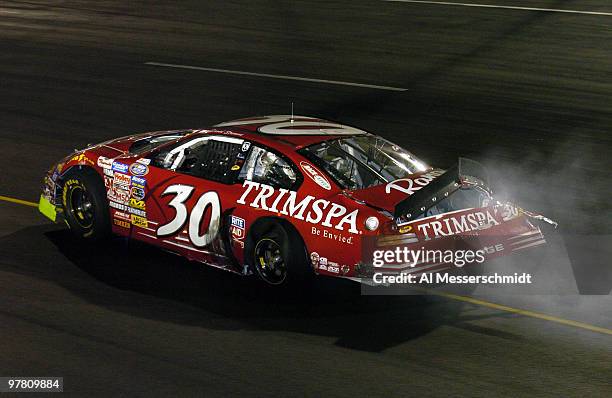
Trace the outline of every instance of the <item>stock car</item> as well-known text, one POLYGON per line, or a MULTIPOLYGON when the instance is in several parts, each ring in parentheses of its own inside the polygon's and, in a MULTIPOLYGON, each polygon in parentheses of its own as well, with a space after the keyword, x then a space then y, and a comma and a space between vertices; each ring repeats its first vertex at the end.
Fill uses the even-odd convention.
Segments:
POLYGON ((496 201, 487 186, 486 177, 477 163, 463 159, 447 170, 432 168, 409 152, 379 136, 343 124, 305 116, 275 115, 240 119, 218 124, 210 128, 145 133, 119 138, 91 146, 67 156, 48 171, 39 203, 40 212, 55 222, 65 222, 77 237, 102 244, 112 234, 149 243, 190 259, 242 275, 255 275, 271 285, 282 285, 320 275, 342 277, 364 282, 376 271, 384 273, 409 273, 438 272, 453 266, 445 262, 436 261, 378 266, 372 264, 372 252, 378 248, 458 248, 461 242, 476 245, 491 258, 542 244, 545 240, 538 225, 545 217, 528 212, 510 203, 496 201))

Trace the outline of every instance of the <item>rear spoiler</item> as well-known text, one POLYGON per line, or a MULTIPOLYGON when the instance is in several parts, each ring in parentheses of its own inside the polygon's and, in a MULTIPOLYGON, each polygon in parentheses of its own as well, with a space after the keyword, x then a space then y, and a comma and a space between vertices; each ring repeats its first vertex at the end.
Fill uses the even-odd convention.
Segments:
POLYGON ((457 163, 447 170, 446 172, 435 179, 429 184, 397 204, 394 210, 394 217, 399 223, 400 219, 404 223, 412 220, 423 214, 429 209, 456 191, 461 188, 462 183, 474 178, 488 186, 488 176, 483 166, 476 161, 465 158, 459 158, 457 163))

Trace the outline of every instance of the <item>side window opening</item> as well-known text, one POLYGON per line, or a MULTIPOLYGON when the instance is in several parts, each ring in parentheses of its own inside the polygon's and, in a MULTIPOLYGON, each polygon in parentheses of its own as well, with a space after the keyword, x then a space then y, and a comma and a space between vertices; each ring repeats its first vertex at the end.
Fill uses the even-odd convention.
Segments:
POLYGON ((386 183, 419 172, 425 171, 431 168, 404 149, 380 137, 368 134, 336 139, 315 144, 297 151, 324 170, 341 186, 345 189, 362 189, 386 183))
POLYGON ((233 175, 231 168, 235 161, 237 155, 240 151, 242 140, 230 138, 214 139, 218 137, 200 137, 190 141, 157 153, 153 158, 152 165, 162 168, 172 170, 184 174, 228 184, 232 182, 233 175))
POLYGON ((247 159, 238 176, 239 181, 249 180, 273 186, 274 187, 290 189, 294 188, 298 180, 298 176, 295 170, 288 161, 273 152, 257 146, 252 146, 247 159))
POLYGON ((382 179, 372 171, 357 161, 355 157, 349 155, 338 147, 327 143, 320 144, 303 149, 301 153, 319 167, 326 171, 339 185, 349 189, 355 189, 359 187, 367 187, 377 185, 383 183, 382 179))
POLYGON ((230 171, 232 165, 240 148, 237 144, 213 140, 209 140, 200 150, 188 150, 182 163, 176 170, 179 172, 226 183, 229 183, 230 171))

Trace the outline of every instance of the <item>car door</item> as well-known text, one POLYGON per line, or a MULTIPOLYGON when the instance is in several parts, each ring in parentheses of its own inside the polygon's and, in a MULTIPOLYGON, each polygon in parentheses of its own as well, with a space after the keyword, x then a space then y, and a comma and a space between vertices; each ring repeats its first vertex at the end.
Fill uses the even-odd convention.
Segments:
POLYGON ((146 218, 141 225, 133 229, 132 234, 134 238, 147 241, 179 253, 191 259, 222 267, 231 267, 236 266, 227 248, 227 243, 222 232, 226 227, 223 215, 234 205, 240 188, 235 184, 240 165, 239 153, 243 152, 243 139, 233 137, 209 135, 205 134, 183 140, 152 153, 148 169, 148 177, 144 175, 137 182, 147 187, 144 200, 140 202, 146 212, 146 218))

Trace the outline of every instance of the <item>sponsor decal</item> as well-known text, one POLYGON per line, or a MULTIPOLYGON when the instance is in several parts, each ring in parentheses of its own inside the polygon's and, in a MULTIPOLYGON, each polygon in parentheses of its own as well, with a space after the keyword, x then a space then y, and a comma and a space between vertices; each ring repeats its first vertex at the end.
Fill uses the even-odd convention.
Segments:
POLYGON ((243 151, 241 152, 247 152, 249 149, 251 145, 251 143, 247 141, 243 142, 241 150, 243 151))
POLYGON ((130 224, 128 221, 116 219, 114 217, 113 221, 114 225, 124 228, 130 229, 130 224))
POLYGON ((486 229, 500 224, 502 220, 497 218, 494 211, 490 208, 483 208, 459 215, 456 215, 441 219, 445 215, 436 216, 433 220, 421 224, 417 226, 418 231, 423 235, 426 241, 436 238, 445 237, 473 231, 478 230, 486 229))
POLYGON ((240 169, 241 168, 239 164, 238 166, 237 164, 231 167, 231 171, 235 171, 240 169))
POLYGON ((245 233, 244 229, 239 228, 234 226, 232 226, 231 229, 232 238, 236 240, 241 240, 245 237, 245 233))
POLYGON ((70 159, 71 162, 74 161, 78 163, 79 164, 88 164, 92 165, 96 164, 83 153, 76 155, 70 159))
POLYGON ((100 167, 104 169, 111 169, 112 167, 113 160, 102 156, 100 156, 99 158, 98 156, 97 163, 98 167, 100 167))
POLYGON ((130 194, 129 190, 121 189, 114 186, 111 186, 107 191, 107 195, 108 199, 117 202, 127 204, 129 199, 130 199, 130 194))
POLYGON ((408 226, 403 226, 399 228, 399 233, 407 233, 412 231, 413 229, 414 228, 410 225, 406 225, 408 226))
POLYGON ((314 269, 318 269, 319 265, 320 257, 318 253, 316 252, 312 252, 310 255, 311 263, 314 269))
POLYGON ((331 190, 331 185, 329 181, 325 176, 318 172, 316 168, 307 162, 301 160, 300 166, 307 176, 311 178, 315 183, 321 187, 326 190, 331 190))
POLYGON ((358 208, 350 212, 345 206, 323 199, 317 199, 313 196, 308 195, 298 200, 296 192, 281 188, 277 190, 268 185, 255 182, 246 179, 243 184, 244 192, 236 203, 244 205, 248 203, 250 207, 262 209, 274 213, 283 215, 317 225, 342 231, 347 230, 352 234, 360 233, 357 227, 358 208))
POLYGON ((127 173, 129 166, 126 164, 115 161, 112 164, 112 170, 116 171, 120 173, 127 173))
POLYGON ((133 187, 138 187, 144 189, 146 184, 146 179, 141 177, 136 176, 132 176, 131 179, 131 183, 133 187))
POLYGON ((129 213, 138 215, 142 217, 146 218, 146 212, 142 210, 137 209, 129 207, 126 209, 129 213))
POLYGON ((121 220, 130 221, 131 219, 130 214, 114 210, 114 218, 121 219, 121 220))
POLYGON ((151 159, 143 158, 139 158, 141 159, 136 160, 136 162, 146 165, 149 165, 151 161, 151 159))
POLYGON ((232 238, 236 240, 240 240, 244 238, 245 236, 245 227, 246 223, 244 219, 236 216, 231 215, 231 224, 230 228, 232 236, 232 238))
POLYGON ((236 216, 231 215, 231 225, 240 228, 245 229, 246 223, 244 219, 236 216))
POLYGON ((316 269, 329 272, 338 274, 340 272, 340 268, 339 264, 328 260, 328 258, 324 257, 319 257, 318 253, 314 252, 311 255, 311 262, 313 262, 313 267, 316 269), (313 255, 316 255, 317 261, 316 260, 317 267, 313 259, 313 255))
POLYGON ((142 176, 146 175, 149 171, 149 167, 145 164, 139 163, 133 163, 133 164, 129 166, 129 169, 130 173, 136 176, 142 176))
POLYGON ((328 260, 327 269, 327 271, 333 273, 337 274, 340 273, 340 267, 338 263, 328 260))
POLYGON ((126 174, 116 173, 114 176, 113 182, 113 186, 122 189, 129 190, 131 181, 130 177, 126 174))
POLYGON ((342 274, 345 275, 349 273, 350 269, 351 268, 347 265, 342 265, 341 268, 342 274))
POLYGON ((141 216, 132 213, 131 218, 131 224, 138 227, 143 228, 147 228, 148 226, 148 220, 145 218, 141 216))
POLYGON ((122 211, 125 211, 127 207, 125 204, 118 203, 113 201, 109 201, 109 207, 122 211))
POLYGON ((146 205, 145 201, 141 200, 133 199, 135 198, 130 198, 129 201, 129 206, 133 208, 142 210, 146 210, 146 205))
POLYGON ((328 271, 334 273, 338 274, 340 272, 340 268, 338 263, 333 262, 329 261, 327 268, 328 271))
POLYGON ((112 169, 108 169, 104 168, 103 171, 104 175, 107 176, 112 177, 110 178, 114 177, 114 171, 113 173, 112 169))
POLYGON ((349 244, 353 244, 353 236, 347 236, 339 232, 337 233, 334 231, 329 231, 326 229, 321 229, 315 226, 311 227, 311 234, 316 236, 320 236, 326 239, 335 241, 336 242, 349 244))
POLYGON ((247 156, 243 153, 241 152, 237 154, 237 158, 240 159, 244 160, 246 157, 247 156))
POLYGON ((392 189, 398 190, 408 195, 412 195, 412 194, 426 186, 437 177, 443 174, 445 172, 442 170, 434 170, 423 174, 416 178, 406 178, 400 179, 390 182, 386 186, 386 194, 390 193, 392 189))
POLYGON ((145 211, 130 207, 128 205, 120 203, 113 201, 109 201, 109 206, 114 209, 118 210, 122 212, 126 212, 131 214, 135 214, 142 217, 146 218, 146 211, 145 211))
POLYGON ((145 191, 143 188, 137 187, 132 187, 131 190, 131 197, 135 199, 141 201, 145 198, 145 191))

